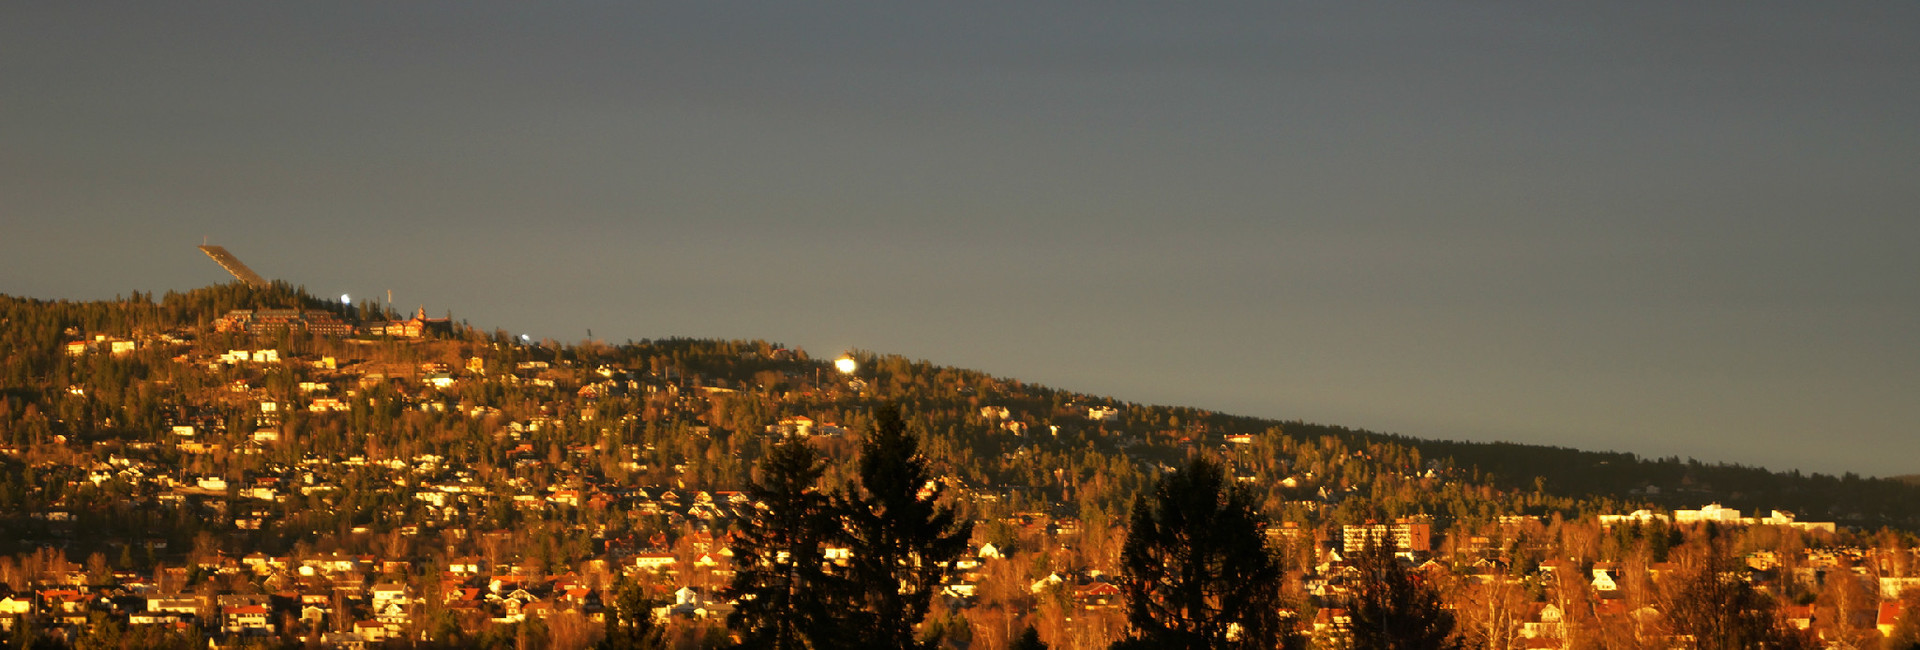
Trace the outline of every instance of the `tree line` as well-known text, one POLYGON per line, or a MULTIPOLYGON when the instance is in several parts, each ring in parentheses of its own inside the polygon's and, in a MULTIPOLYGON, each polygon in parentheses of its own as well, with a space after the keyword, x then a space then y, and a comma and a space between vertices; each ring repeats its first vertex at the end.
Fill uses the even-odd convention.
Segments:
MULTIPOLYGON (((850 648, 922 649, 938 645, 938 636, 914 634, 951 563, 966 551, 969 528, 952 506, 938 504, 938 487, 895 405, 878 407, 871 432, 862 444, 857 483, 830 489, 822 482, 824 461, 805 440, 789 437, 776 444, 759 464, 749 493, 760 505, 759 516, 740 522, 734 549, 737 572, 726 594, 739 602, 728 621, 740 647, 757 649, 850 648), (852 553, 844 564, 827 557, 826 550, 843 543, 852 553)), ((1253 490, 1233 482, 1219 463, 1197 454, 1134 500, 1119 558, 1128 632, 1110 649, 1249 650, 1306 648, 1312 640, 1297 615, 1308 604, 1286 592, 1285 561, 1267 539, 1267 521, 1253 490)), ((1445 650, 1508 647, 1516 640, 1492 638, 1462 626, 1438 579, 1396 555, 1391 545, 1371 541, 1345 560, 1343 594, 1326 603, 1344 612, 1332 633, 1317 642, 1355 650, 1445 650)), ((1701 649, 1813 647, 1809 637, 1791 630, 1780 616, 1778 599, 1743 580, 1729 538, 1709 528, 1684 555, 1681 572, 1662 592, 1657 636, 1582 639, 1585 643, 1662 642, 1701 649)), ((1015 648, 1047 647, 1030 626, 1012 643, 1015 648)))

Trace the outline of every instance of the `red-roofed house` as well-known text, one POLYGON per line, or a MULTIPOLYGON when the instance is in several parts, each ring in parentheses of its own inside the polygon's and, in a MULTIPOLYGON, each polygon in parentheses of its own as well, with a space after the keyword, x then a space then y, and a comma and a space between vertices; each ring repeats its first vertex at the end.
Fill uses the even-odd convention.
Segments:
POLYGON ((1902 601, 1887 601, 1880 604, 1876 623, 1877 627, 1883 636, 1890 636, 1902 613, 1902 601))

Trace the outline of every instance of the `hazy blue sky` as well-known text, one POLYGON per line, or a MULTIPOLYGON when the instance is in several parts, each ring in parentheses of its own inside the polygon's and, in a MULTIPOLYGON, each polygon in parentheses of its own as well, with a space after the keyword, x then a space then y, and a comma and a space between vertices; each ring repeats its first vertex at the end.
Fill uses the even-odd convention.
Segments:
POLYGON ((327 295, 393 292, 398 305, 558 340, 684 337, 768 338, 827 356, 855 346, 1115 397, 1436 437, 1518 441, 1882 476, 1920 469, 1920 3, 1256 3, 1174 7, 1172 3, 804 3, 20 2, 0 4, 0 294, 80 299, 198 287, 230 278, 193 248, 207 235, 261 272, 327 295))

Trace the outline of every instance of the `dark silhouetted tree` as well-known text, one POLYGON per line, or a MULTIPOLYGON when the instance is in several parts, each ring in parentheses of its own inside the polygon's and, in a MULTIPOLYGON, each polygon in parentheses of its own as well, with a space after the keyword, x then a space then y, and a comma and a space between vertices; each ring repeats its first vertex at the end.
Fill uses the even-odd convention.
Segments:
POLYGON ((1008 650, 1048 650, 1049 646, 1042 641, 1037 630, 1033 626, 1027 625, 1008 650))
POLYGON ((1349 558, 1357 575, 1352 587, 1348 611, 1350 619, 1347 629, 1350 645, 1355 650, 1449 650, 1462 647, 1461 641, 1453 637, 1455 616, 1443 608, 1438 592, 1396 558, 1389 547, 1374 544, 1370 541, 1362 551, 1349 558))
POLYGON ((645 586, 637 582, 624 580, 615 588, 615 601, 606 613, 605 636, 596 647, 600 650, 660 650, 668 647, 664 629, 658 623, 653 613, 656 603, 647 595, 645 586))
POLYGON ((949 566, 965 552, 972 526, 952 506, 938 503, 943 488, 930 473, 916 438, 908 433, 898 407, 890 404, 876 408, 872 428, 862 445, 858 468, 859 487, 849 487, 842 500, 851 553, 850 575, 856 585, 858 608, 853 617, 861 647, 896 649, 920 647, 912 629, 923 620, 949 566))
POLYGON ((788 437, 771 448, 759 467, 759 477, 746 491, 756 508, 754 516, 740 521, 733 548, 736 571, 727 593, 739 602, 727 622, 741 636, 741 647, 781 650, 834 647, 846 643, 840 623, 845 614, 829 603, 837 595, 846 594, 845 578, 829 573, 824 557, 825 546, 840 535, 840 521, 832 499, 817 486, 825 468, 818 454, 804 439, 788 437))
POLYGON ((1135 501, 1122 557, 1122 582, 1133 636, 1114 647, 1190 649, 1275 648, 1288 637, 1277 614, 1281 569, 1264 544, 1263 525, 1250 492, 1230 485, 1218 465, 1198 457, 1186 467, 1164 476, 1150 496, 1135 501))

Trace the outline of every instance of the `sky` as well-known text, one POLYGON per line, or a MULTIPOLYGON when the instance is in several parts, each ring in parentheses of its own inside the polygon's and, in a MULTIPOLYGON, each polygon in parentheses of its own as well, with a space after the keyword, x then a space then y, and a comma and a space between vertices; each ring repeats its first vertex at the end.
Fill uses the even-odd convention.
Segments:
POLYGON ((679 336, 770 340, 828 357, 853 348, 895 354, 1120 399, 1449 439, 1523 442, 1830 473, 1920 474, 1920 97, 1920 3, 1883 3, 1185 3, 29 2, 0 4, 0 294, 75 300, 190 289, 232 279, 193 247, 220 243, 261 273, 327 296, 351 293, 538 338, 618 342, 679 336))

